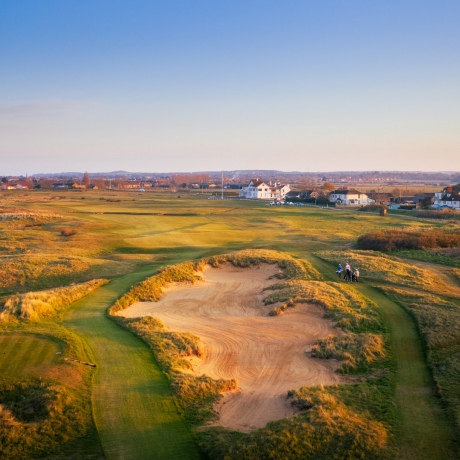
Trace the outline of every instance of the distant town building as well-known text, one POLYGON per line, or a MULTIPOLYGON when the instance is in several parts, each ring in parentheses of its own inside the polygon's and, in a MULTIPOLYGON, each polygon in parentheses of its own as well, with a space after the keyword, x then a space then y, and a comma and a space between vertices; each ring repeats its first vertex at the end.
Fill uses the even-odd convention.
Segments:
POLYGON ((241 188, 239 194, 240 198, 258 199, 269 200, 283 200, 288 192, 291 190, 289 184, 284 184, 276 183, 273 185, 270 183, 268 184, 261 180, 257 178, 258 179, 252 179, 247 186, 241 188))
POLYGON ((373 200, 368 197, 367 195, 354 189, 348 190, 335 190, 330 193, 329 198, 330 201, 340 205, 351 206, 358 206, 367 205, 373 203, 373 200))
POLYGON ((459 190, 460 188, 460 184, 455 187, 449 186, 445 188, 440 192, 436 192, 434 196, 434 202, 433 206, 437 208, 451 208, 456 210, 460 210, 460 194, 459 190))

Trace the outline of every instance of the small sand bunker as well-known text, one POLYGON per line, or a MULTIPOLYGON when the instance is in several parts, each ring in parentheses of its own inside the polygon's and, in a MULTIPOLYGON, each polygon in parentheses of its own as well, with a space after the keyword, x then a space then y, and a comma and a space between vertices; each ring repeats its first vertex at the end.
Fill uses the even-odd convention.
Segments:
POLYGON ((338 362, 309 358, 304 352, 312 342, 331 334, 338 334, 331 322, 322 318, 323 312, 319 307, 312 305, 297 305, 280 316, 271 317, 267 314, 274 306, 264 306, 263 299, 267 294, 263 289, 279 280, 269 278, 278 271, 277 266, 264 264, 256 268, 242 269, 227 265, 217 269, 207 267, 203 273, 203 280, 193 285, 173 284, 169 286, 159 302, 140 302, 118 313, 126 317, 137 317, 152 315, 160 319, 168 328, 181 332, 190 332, 200 337, 206 346, 207 352, 206 358, 193 360, 196 375, 206 374, 214 378, 237 379, 240 391, 228 394, 221 400, 216 410, 219 414, 218 425, 231 429, 246 432, 265 426, 267 422, 291 416, 295 411, 286 398, 287 391, 304 386, 341 383, 341 377, 334 373, 338 362))

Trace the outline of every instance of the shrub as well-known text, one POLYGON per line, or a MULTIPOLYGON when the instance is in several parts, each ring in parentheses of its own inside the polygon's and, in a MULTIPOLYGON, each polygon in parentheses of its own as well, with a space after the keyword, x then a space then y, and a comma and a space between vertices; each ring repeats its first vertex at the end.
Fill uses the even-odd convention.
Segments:
POLYGON ((371 232, 358 237, 357 244, 358 249, 369 250, 375 250, 389 252, 394 250, 409 249, 452 248, 460 246, 460 232, 456 229, 395 229, 385 231, 371 232))
POLYGON ((60 232, 61 236, 68 237, 72 236, 76 234, 76 230, 68 228, 64 228, 63 230, 62 228, 60 232))

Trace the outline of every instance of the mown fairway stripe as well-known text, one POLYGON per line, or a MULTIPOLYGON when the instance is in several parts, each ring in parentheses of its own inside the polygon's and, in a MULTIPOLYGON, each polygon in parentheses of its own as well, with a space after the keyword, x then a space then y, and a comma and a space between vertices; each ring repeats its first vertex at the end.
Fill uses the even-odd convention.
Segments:
POLYGON ((31 359, 31 355, 33 350, 37 345, 37 340, 33 338, 29 337, 23 340, 19 346, 18 344, 18 350, 17 357, 15 361, 14 372, 19 375, 30 363, 31 359))
POLYGON ((94 359, 98 366, 93 381, 93 411, 96 424, 106 459, 199 459, 200 455, 191 433, 178 412, 167 380, 156 363, 151 352, 143 342, 132 334, 122 329, 105 316, 105 309, 133 284, 146 277, 146 272, 122 276, 86 297, 73 308, 65 324, 85 337, 94 353, 94 359))
POLYGON ((36 358, 34 360, 36 365, 42 364, 44 362, 50 362, 52 359, 52 354, 53 350, 49 343, 41 341, 41 349, 37 344, 37 348, 33 351, 35 351, 36 358))
POLYGON ((392 331, 393 349, 396 360, 397 370, 397 378, 396 399, 400 414, 400 422, 401 450, 402 458, 418 460, 445 459, 450 459, 454 448, 451 442, 454 438, 454 433, 434 393, 434 385, 424 357, 419 337, 413 321, 408 313, 381 293, 369 286, 360 285, 358 290, 377 303, 384 313, 392 331))

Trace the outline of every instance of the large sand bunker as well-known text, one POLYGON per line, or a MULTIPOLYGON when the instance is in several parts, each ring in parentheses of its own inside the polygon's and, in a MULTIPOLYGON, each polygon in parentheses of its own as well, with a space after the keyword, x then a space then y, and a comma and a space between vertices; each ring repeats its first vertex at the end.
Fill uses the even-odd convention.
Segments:
POLYGON ((286 398, 287 390, 306 386, 340 383, 341 378, 333 372, 337 365, 334 361, 309 358, 304 352, 311 343, 330 334, 338 334, 331 322, 322 318, 323 313, 319 307, 312 305, 297 305, 293 308, 288 308, 283 315, 272 317, 266 315, 274 306, 263 306, 263 288, 277 281, 268 279, 278 271, 277 266, 264 264, 256 268, 242 269, 227 265, 217 269, 207 267, 203 273, 203 280, 193 285, 174 283, 169 286, 159 302, 147 302, 137 303, 117 314, 129 317, 152 315, 160 319, 168 328, 181 332, 190 332, 200 337, 207 348, 206 358, 193 360, 196 375, 206 374, 214 378, 237 379, 240 391, 227 394, 216 407, 219 417, 217 424, 227 428, 246 432, 265 426, 268 421, 280 419, 294 414, 295 410, 286 398))

